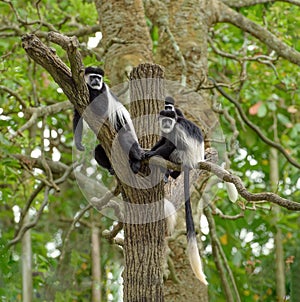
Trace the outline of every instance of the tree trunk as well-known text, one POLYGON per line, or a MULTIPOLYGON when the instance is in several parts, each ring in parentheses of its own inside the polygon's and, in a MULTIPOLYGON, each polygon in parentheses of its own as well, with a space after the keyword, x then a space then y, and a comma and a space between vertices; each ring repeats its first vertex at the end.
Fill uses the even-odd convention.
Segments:
MULTIPOLYGON (((166 67, 166 79, 177 82, 177 90, 172 91, 176 104, 184 113, 186 117, 200 126, 204 131, 207 137, 211 137, 211 132, 214 128, 218 119, 212 110, 207 91, 201 90, 197 93, 182 94, 183 91, 195 90, 198 85, 206 80, 208 67, 207 62, 207 37, 212 15, 212 4, 208 1, 201 2, 193 0, 185 1, 181 0, 179 1, 145 1, 146 5, 146 13, 152 22, 160 28, 159 37, 155 61, 166 67), (179 82, 182 85, 180 90, 179 82)), ((189 263, 187 259, 185 250, 186 244, 185 238, 181 236, 169 245, 172 251, 172 259, 176 274, 181 281, 184 277, 184 282, 177 284, 170 280, 166 281, 166 301, 208 301, 208 296, 207 289, 199 283, 193 274, 189 263)), ((178 185, 182 186, 182 180, 176 180, 176 187, 171 189, 171 196, 173 203, 180 195, 178 185)), ((185 223, 183 209, 179 213, 177 229, 185 229, 185 223)), ((200 228, 199 221, 195 221, 196 227, 200 228)))
POLYGON ((152 62, 152 43, 146 23, 142 0, 126 1, 121 0, 107 1, 95 0, 95 2, 99 17, 99 21, 103 37, 101 42, 101 46, 104 47, 104 54, 105 70, 109 76, 111 82, 115 85, 126 81, 133 67, 137 66, 141 63, 152 62))
MULTIPOLYGON (((32 287, 32 257, 31 238, 31 234, 30 230, 27 230, 24 234, 22 240, 22 296, 23 294, 22 301, 25 302, 31 302, 32 300, 32 292, 33 294, 32 287)), ((28 214, 24 217, 24 222, 22 223, 26 224, 30 221, 28 214)))
MULTIPOLYGON (((281 211, 279 206, 275 205, 273 207, 273 211, 276 233, 274 234, 275 240, 275 255, 276 277, 276 289, 277 301, 280 302, 285 301, 285 297, 286 293, 285 288, 285 272, 284 253, 282 239, 282 232, 280 228, 277 224, 278 217, 281 211)), ((270 172, 271 190, 276 193, 279 180, 278 156, 278 151, 272 147, 270 150, 270 172)))
MULTIPOLYGON (((124 235, 124 246, 125 266, 123 274, 124 284, 124 302, 128 301, 132 302, 137 301, 164 301, 163 284, 163 265, 165 230, 165 224, 163 218, 164 209, 163 204, 163 179, 162 174, 159 169, 152 169, 150 177, 143 178, 144 190, 139 187, 141 184, 137 181, 136 186, 123 186, 127 200, 125 214, 124 235)), ((148 126, 148 132, 140 141, 143 148, 150 148, 154 143, 155 137, 150 133, 153 133, 155 124, 152 120, 162 102, 158 101, 163 99, 163 91, 162 84, 163 72, 159 65, 144 64, 134 69, 131 75, 130 94, 133 101, 131 111, 134 117, 138 112, 138 108, 142 108, 146 116, 135 123, 136 130, 142 127, 145 129, 145 122, 148 126), (148 94, 144 94, 147 90, 148 94)))
POLYGON ((99 228, 93 224, 91 230, 91 251, 92 265, 91 263, 92 269, 92 302, 101 302, 101 275, 100 254, 100 247, 99 232, 99 228))

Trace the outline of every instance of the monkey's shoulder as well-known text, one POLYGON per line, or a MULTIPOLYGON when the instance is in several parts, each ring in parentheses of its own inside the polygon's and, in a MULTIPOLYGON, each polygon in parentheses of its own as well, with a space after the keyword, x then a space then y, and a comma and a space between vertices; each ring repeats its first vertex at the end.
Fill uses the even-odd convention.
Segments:
POLYGON ((187 134, 194 138, 199 140, 201 141, 203 140, 203 136, 202 132, 198 126, 189 120, 185 118, 181 117, 177 117, 177 122, 179 126, 182 130, 187 132, 187 134))

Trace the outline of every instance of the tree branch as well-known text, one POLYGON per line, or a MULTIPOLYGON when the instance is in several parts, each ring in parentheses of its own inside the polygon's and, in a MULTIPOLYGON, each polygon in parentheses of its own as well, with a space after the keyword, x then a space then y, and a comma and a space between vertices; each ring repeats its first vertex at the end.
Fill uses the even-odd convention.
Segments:
POLYGON ((0 90, 6 91, 10 95, 14 96, 18 102, 22 105, 22 107, 26 108, 27 107, 26 104, 25 100, 23 100, 23 98, 16 92, 5 86, 0 85, 0 90))
POLYGON ((227 99, 232 103, 233 103, 238 110, 239 113, 242 119, 252 130, 256 132, 259 137, 267 144, 273 147, 281 152, 284 156, 291 164, 299 169, 300 169, 300 165, 297 161, 290 157, 288 153, 285 149, 281 144, 276 143, 265 136, 256 125, 251 122, 247 117, 239 103, 229 95, 218 85, 214 79, 210 78, 209 78, 214 84, 217 90, 227 99))
POLYGON ((83 80, 84 72, 84 68, 80 52, 78 50, 79 43, 76 37, 75 36, 69 37, 66 36, 56 32, 50 32, 48 36, 49 40, 61 46, 67 53, 71 68, 72 76, 72 78, 75 82, 76 87, 78 91, 78 93, 86 94, 87 90, 86 84, 83 80))
MULTIPOLYGON (((239 177, 232 174, 225 170, 219 166, 213 163, 205 161, 206 162, 199 162, 197 168, 203 170, 208 171, 212 173, 218 177, 221 181, 229 182, 234 184, 239 194, 248 201, 261 201, 263 200, 271 202, 288 209, 289 210, 300 211, 300 203, 289 200, 281 197, 274 193, 269 192, 253 193, 249 192, 245 187, 242 181, 239 177)), ((172 170, 180 171, 182 170, 181 166, 165 160, 160 157, 156 156, 151 158, 151 164, 160 166, 165 167, 172 170)))
POLYGON ((22 45, 27 54, 37 63, 47 70, 53 78, 57 84, 61 87, 65 94, 74 106, 81 112, 89 104, 89 97, 88 90, 83 79, 83 67, 80 54, 77 48, 78 45, 74 36, 70 38, 54 32, 50 32, 48 36, 50 40, 56 43, 66 50, 67 52, 71 67, 72 73, 69 68, 56 54, 54 50, 44 44, 36 35, 30 34, 24 35, 22 38, 22 45))
POLYGON ((226 295, 229 301, 236 301, 240 302, 241 301, 238 289, 235 280, 233 273, 228 263, 226 256, 222 247, 219 239, 217 235, 216 225, 213 217, 209 208, 204 208, 204 213, 208 221, 214 255, 216 265, 222 277, 221 279, 226 293, 226 295), (231 290, 226 277, 224 269, 227 271, 228 275, 233 287, 233 290, 235 294, 236 300, 233 299, 231 290))
POLYGON ((239 8, 251 6, 259 4, 273 3, 278 2, 284 2, 292 4, 298 6, 300 6, 300 1, 298 0, 222 0, 225 4, 231 7, 239 8))
POLYGON ((102 232, 102 236, 107 239, 110 243, 113 243, 114 240, 117 235, 123 228, 123 224, 122 222, 118 222, 113 226, 112 230, 105 230, 102 232))
POLYGON ((16 237, 13 239, 8 243, 8 247, 9 247, 15 244, 20 241, 27 230, 32 228, 37 225, 38 222, 42 214, 45 207, 47 206, 49 199, 48 200, 49 192, 50 188, 48 187, 47 186, 44 195, 44 200, 39 209, 34 219, 30 222, 22 226, 16 237))
POLYGON ((12 135, 12 137, 17 136, 15 135, 20 134, 27 129, 37 122, 37 119, 42 116, 45 116, 55 114, 60 112, 64 110, 70 109, 74 106, 68 101, 64 101, 59 103, 44 107, 38 107, 36 108, 32 107, 25 109, 26 114, 27 113, 31 113, 32 114, 30 118, 17 132, 12 135))
POLYGON ((218 3, 218 8, 216 12, 217 16, 217 22, 223 22, 232 24, 238 27, 244 31, 249 33, 255 37, 270 48, 277 52, 280 56, 291 62, 295 64, 300 65, 300 53, 283 42, 273 34, 264 28, 252 21, 248 19, 241 14, 235 11, 220 1, 218 3))
POLYGON ((265 200, 279 205, 288 209, 289 210, 300 211, 300 203, 295 202, 281 197, 274 193, 269 192, 255 193, 251 193, 247 190, 239 177, 228 173, 228 172, 217 165, 212 163, 206 162, 200 162, 197 168, 212 172, 214 174, 220 179, 234 184, 236 188, 240 195, 248 201, 258 201, 265 200))

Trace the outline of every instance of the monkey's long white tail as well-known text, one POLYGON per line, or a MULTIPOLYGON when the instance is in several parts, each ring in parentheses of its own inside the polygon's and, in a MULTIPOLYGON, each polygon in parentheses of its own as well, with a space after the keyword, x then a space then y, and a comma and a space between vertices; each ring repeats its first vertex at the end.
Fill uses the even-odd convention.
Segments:
POLYGON ((171 236, 174 231, 176 223, 177 216, 176 211, 176 209, 173 204, 169 200, 165 198, 164 201, 164 214, 166 219, 167 227, 167 232, 168 236, 171 236))
POLYGON ((197 244, 195 229, 193 219, 189 191, 189 169, 184 167, 184 184, 185 206, 186 221, 187 237, 187 251, 190 263, 193 271, 196 277, 205 285, 209 284, 208 283, 204 274, 201 261, 197 244))
POLYGON ((204 285, 208 285, 208 283, 206 279, 206 277, 203 271, 201 260, 198 249, 196 237, 195 236, 191 236, 193 237, 187 238, 188 242, 187 251, 190 263, 190 264, 195 275, 204 285))
POLYGON ((237 201, 238 197, 238 193, 236 188, 234 184, 233 183, 225 182, 225 185, 227 190, 228 196, 231 202, 235 203, 237 201))

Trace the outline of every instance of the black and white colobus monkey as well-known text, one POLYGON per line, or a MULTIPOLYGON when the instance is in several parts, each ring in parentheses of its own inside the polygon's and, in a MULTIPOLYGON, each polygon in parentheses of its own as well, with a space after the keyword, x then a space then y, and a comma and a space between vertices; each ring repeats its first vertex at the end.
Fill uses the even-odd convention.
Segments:
MULTIPOLYGON (((184 117, 182 111, 174 106, 175 105, 175 101, 171 96, 167 96, 165 99, 165 110, 169 110, 174 111, 176 112, 177 116, 184 117)), ((229 199, 234 203, 237 201, 238 197, 238 193, 234 184, 227 182, 225 182, 225 186, 228 194, 229 199)), ((169 175, 175 179, 176 178, 177 178, 180 173, 181 172, 175 171, 171 172, 169 171, 165 174, 166 182, 169 175)))
MULTIPOLYGON (((129 155, 129 160, 131 169, 135 174, 139 171, 143 155, 143 151, 140 147, 132 122, 130 115, 126 108, 120 102, 117 98, 110 90, 103 80, 104 72, 101 68, 95 67, 87 67, 85 70, 85 80, 88 87, 90 97, 89 98, 91 104, 91 108, 94 113, 101 118, 105 118, 108 117, 110 123, 118 133, 118 138, 121 146, 124 152, 129 155)), ((84 151, 84 147, 81 142, 82 138, 83 122, 78 111, 74 108, 73 129, 75 137, 75 144, 78 150, 84 151)), ((95 159, 98 163, 98 164, 107 169, 113 174, 113 170, 110 161, 101 144, 98 144, 95 149, 94 153, 95 159)))
MULTIPOLYGON (((206 285, 207 285, 206 277, 203 272, 201 261, 197 245, 196 236, 191 207, 189 189, 189 171, 196 167, 197 163, 204 160, 204 142, 201 130, 192 122, 177 114, 176 110, 164 110, 160 112, 159 119, 159 125, 162 133, 162 137, 159 141, 150 151, 146 152, 145 156, 149 158, 153 156, 161 156, 165 159, 183 165, 184 173, 184 182, 186 225, 187 231, 188 253, 191 266, 194 273, 198 279, 206 285)), ((180 172, 174 171, 170 173, 173 178, 179 177, 180 172)))

